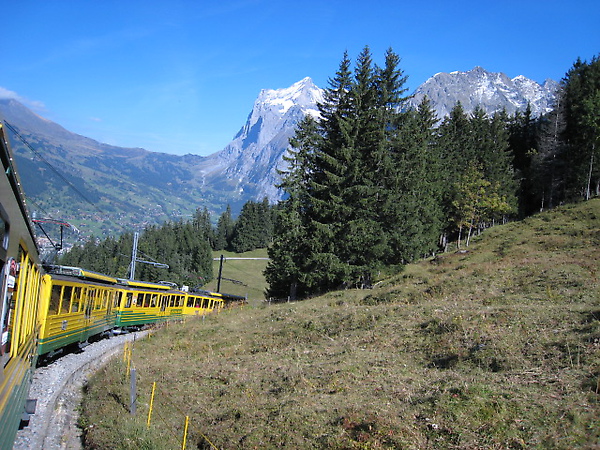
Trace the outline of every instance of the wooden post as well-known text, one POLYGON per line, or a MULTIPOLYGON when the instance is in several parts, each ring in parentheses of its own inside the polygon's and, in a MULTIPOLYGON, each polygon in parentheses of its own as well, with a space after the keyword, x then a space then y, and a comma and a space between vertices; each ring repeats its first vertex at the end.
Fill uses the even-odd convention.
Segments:
POLYGON ((136 369, 132 368, 130 374, 131 372, 130 379, 130 411, 131 415, 135 415, 136 413, 136 369))
POLYGON ((221 282, 222 274, 223 263, 224 259, 224 255, 221 255, 220 258, 219 274, 218 275, 217 287, 216 292, 219 293, 220 291, 221 282))

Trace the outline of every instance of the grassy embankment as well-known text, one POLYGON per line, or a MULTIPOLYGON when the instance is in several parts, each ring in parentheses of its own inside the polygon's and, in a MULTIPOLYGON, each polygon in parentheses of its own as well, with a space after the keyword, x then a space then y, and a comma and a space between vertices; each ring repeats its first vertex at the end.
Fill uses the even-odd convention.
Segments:
POLYGON ((135 344, 133 359, 138 375, 138 415, 132 418, 128 411, 128 389, 123 362, 117 359, 90 380, 82 408, 86 440, 90 448, 180 448, 186 414, 190 419, 188 448, 584 448, 600 447, 600 263, 600 198, 488 230, 470 246, 467 253, 449 253, 411 265, 369 291, 342 291, 297 303, 246 307, 169 327, 135 344), (158 383, 152 425, 146 428, 150 392, 153 381, 158 383))

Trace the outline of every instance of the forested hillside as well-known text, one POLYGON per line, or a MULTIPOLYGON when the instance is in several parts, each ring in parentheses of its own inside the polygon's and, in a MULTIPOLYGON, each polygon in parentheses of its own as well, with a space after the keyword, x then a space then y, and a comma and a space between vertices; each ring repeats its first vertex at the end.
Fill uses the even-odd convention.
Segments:
MULTIPOLYGON (((152 264, 142 263, 136 265, 135 279, 151 281, 167 281, 194 288, 204 286, 213 279, 212 252, 224 250, 240 253, 269 246, 273 238, 273 225, 277 208, 268 204, 266 200, 261 203, 250 201, 244 205, 238 218, 232 218, 230 207, 220 216, 216 226, 212 226, 210 214, 207 209, 197 210, 192 221, 169 221, 160 226, 156 225, 147 226, 139 235, 138 250, 138 258, 144 261, 168 264, 169 268, 163 268, 152 264)), ((118 238, 110 238, 99 240, 93 237, 83 245, 74 247, 58 259, 58 263, 65 265, 79 266, 117 277, 126 278, 130 275, 133 241, 133 232, 121 234, 118 238)))
POLYGON ((457 240, 459 246, 468 244, 473 232, 505 220, 519 218, 559 204, 600 194, 600 171, 597 163, 600 152, 600 61, 595 57, 590 63, 577 61, 562 81, 556 107, 551 114, 534 121, 530 110, 510 116, 502 112, 489 116, 480 108, 467 116, 459 102, 441 124, 437 123, 426 97, 416 110, 404 111, 406 78, 400 66, 400 58, 390 50, 386 53, 383 68, 374 64, 367 46, 353 66, 345 54, 325 93, 318 120, 308 117, 301 123, 293 140, 289 171, 284 174, 282 185, 289 197, 282 205, 275 232, 275 241, 269 252, 271 260, 266 273, 272 297, 301 297, 341 287, 370 286, 384 267, 403 264, 444 249, 448 240, 457 240))

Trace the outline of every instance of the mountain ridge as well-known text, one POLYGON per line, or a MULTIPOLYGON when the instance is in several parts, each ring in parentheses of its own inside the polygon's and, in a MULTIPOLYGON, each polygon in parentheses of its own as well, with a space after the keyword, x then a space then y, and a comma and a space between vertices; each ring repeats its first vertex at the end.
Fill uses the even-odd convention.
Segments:
POLYGON ((439 120, 447 116, 459 100, 466 112, 470 113, 478 106, 482 107, 489 114, 505 109, 508 114, 512 114, 518 110, 524 110, 529 102, 531 106, 533 115, 537 117, 551 111, 555 93, 559 83, 549 79, 540 84, 521 75, 511 78, 501 72, 490 72, 478 66, 468 71, 440 72, 431 77, 416 89, 411 99, 408 103, 409 107, 417 107, 425 96, 429 98, 439 120))
MULTIPOLYGON (((127 228, 140 229, 150 224, 191 217, 197 208, 206 208, 215 216, 221 213, 229 203, 235 215, 248 200, 261 200, 266 197, 273 203, 282 198, 283 192, 275 187, 279 180, 278 170, 288 167, 283 159, 298 122, 307 114, 319 116, 317 104, 323 100, 323 90, 317 87, 309 76, 288 87, 281 89, 262 89, 256 99, 245 123, 225 148, 207 156, 193 155, 174 155, 150 151, 140 148, 124 148, 102 143, 74 133, 34 113, 15 99, 0 99, 0 116, 18 129, 20 134, 54 167, 58 167, 71 184, 99 204, 98 211, 90 212, 90 207, 59 182, 40 158, 35 155, 15 137, 12 141, 27 196, 34 199, 40 214, 70 220, 87 234, 110 235, 127 228)), ((486 99, 482 106, 489 112, 504 108, 508 111, 524 108, 529 101, 536 111, 547 111, 553 98, 550 91, 558 85, 551 80, 543 86, 522 76, 511 79, 504 74, 489 72, 479 66, 466 72, 437 73, 418 88, 408 105, 414 107, 424 95, 430 96, 435 111, 440 118, 460 100, 467 113, 472 111, 478 99, 486 99)))

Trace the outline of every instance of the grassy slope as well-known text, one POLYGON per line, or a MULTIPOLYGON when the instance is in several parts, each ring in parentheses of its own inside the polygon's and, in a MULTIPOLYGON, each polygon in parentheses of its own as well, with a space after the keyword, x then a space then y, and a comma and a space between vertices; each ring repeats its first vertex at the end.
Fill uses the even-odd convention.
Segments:
MULTIPOLYGON (((263 272, 267 265, 267 261, 263 259, 247 259, 241 260, 228 258, 268 258, 266 249, 262 249, 240 254, 222 251, 213 252, 213 258, 219 258, 222 254, 225 258, 222 271, 222 277, 230 279, 221 281, 221 292, 231 294, 243 296, 247 297, 250 305, 257 306, 261 304, 265 297, 265 291, 267 287, 263 272), (243 284, 234 283, 229 280, 236 280, 243 284)), ((208 284, 203 288, 216 291, 217 287, 217 280, 219 272, 220 259, 213 262, 213 270, 214 280, 208 284)))
POLYGON ((451 253, 415 264, 369 291, 341 291, 303 302, 238 309, 171 327, 136 345, 133 358, 138 374, 138 417, 127 414, 128 393, 122 361, 115 361, 90 381, 83 407, 87 442, 96 448, 176 448, 180 443, 185 414, 190 416, 189 448, 511 448, 597 448, 600 444, 600 289, 598 280, 600 236, 600 199, 580 205, 570 206, 486 231, 464 254, 451 253), (145 430, 152 381, 158 382, 152 426, 145 430))

